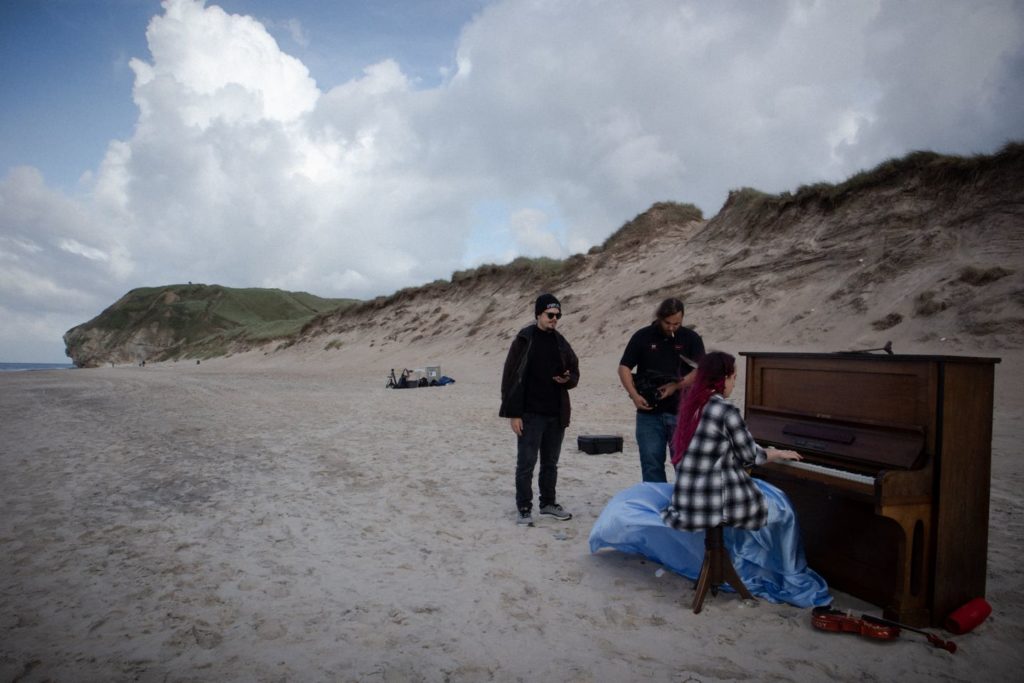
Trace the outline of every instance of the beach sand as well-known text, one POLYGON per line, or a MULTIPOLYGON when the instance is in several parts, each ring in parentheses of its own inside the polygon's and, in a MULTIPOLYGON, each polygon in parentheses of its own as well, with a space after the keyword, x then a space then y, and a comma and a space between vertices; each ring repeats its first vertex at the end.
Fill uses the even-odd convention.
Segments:
MULTIPOLYGON (((1013 680, 1024 664, 1024 573, 1022 566, 1024 464, 1019 455, 1024 408, 1018 389, 1022 356, 1005 354, 998 365, 987 591, 994 614, 972 633, 950 637, 960 646, 956 655, 935 648, 913 632, 889 643, 812 629, 809 610, 760 601, 750 606, 727 592, 708 599, 700 616, 690 612, 693 583, 637 556, 608 551, 590 555, 586 538, 609 497, 639 480, 632 409, 615 376, 617 354, 585 358, 560 462, 559 501, 576 516, 569 523, 540 518, 534 528, 517 527, 514 520, 514 436, 497 411, 501 353, 447 359, 441 371, 457 379, 453 386, 405 391, 384 390, 385 373, 395 359, 354 352, 347 355, 250 353, 222 359, 128 367, 4 374, 0 380, 0 681, 426 681, 1013 680), (588 456, 576 449, 577 434, 623 434, 624 453, 588 456)), ((858 613, 876 608, 834 591, 836 606, 858 613)))

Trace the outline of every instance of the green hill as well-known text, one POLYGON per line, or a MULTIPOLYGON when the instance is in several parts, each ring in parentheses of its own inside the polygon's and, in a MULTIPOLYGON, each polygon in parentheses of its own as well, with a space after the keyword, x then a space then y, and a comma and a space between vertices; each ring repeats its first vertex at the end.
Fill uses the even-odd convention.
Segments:
POLYGON ((210 357, 245 349, 259 343, 291 337, 316 315, 359 303, 351 299, 326 299, 304 292, 289 292, 276 289, 232 288, 216 285, 187 284, 133 289, 93 319, 68 331, 64 336, 67 354, 78 367, 89 367, 111 362, 115 363, 210 357))

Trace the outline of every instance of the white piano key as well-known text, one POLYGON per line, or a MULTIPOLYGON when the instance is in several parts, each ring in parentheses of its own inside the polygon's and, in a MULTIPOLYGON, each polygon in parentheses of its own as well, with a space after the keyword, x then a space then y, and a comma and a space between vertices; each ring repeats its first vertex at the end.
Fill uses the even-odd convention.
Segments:
POLYGON ((843 470, 815 464, 803 461, 779 460, 772 463, 818 473, 837 478, 870 486, 874 485, 874 477, 858 474, 843 470))

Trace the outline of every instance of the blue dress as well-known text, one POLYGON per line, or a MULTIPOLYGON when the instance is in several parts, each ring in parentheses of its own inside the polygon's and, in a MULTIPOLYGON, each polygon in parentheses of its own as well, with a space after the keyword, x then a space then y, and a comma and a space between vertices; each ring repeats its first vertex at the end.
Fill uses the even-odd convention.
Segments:
MULTIPOLYGON (((827 605, 832 602, 826 581, 807 566, 797 521, 789 500, 781 490, 765 481, 753 479, 763 494, 768 508, 768 521, 762 528, 754 530, 724 527, 724 540, 737 573, 752 594, 774 603, 787 603, 800 607, 827 605)), ((704 557, 704 531, 691 532, 672 529, 663 522, 661 513, 669 504, 673 489, 673 484, 648 482, 638 484, 619 493, 611 499, 595 522, 589 538, 590 549, 593 554, 604 548, 642 555, 685 577, 697 580, 704 557)))

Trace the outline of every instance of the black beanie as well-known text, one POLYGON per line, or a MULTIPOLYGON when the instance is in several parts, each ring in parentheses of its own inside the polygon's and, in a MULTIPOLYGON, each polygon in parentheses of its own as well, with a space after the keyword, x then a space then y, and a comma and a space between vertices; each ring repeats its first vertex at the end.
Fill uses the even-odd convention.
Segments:
POLYGON ((556 308, 561 309, 560 301, 550 293, 545 293, 538 297, 535 304, 535 316, 538 316, 550 308, 556 308))

